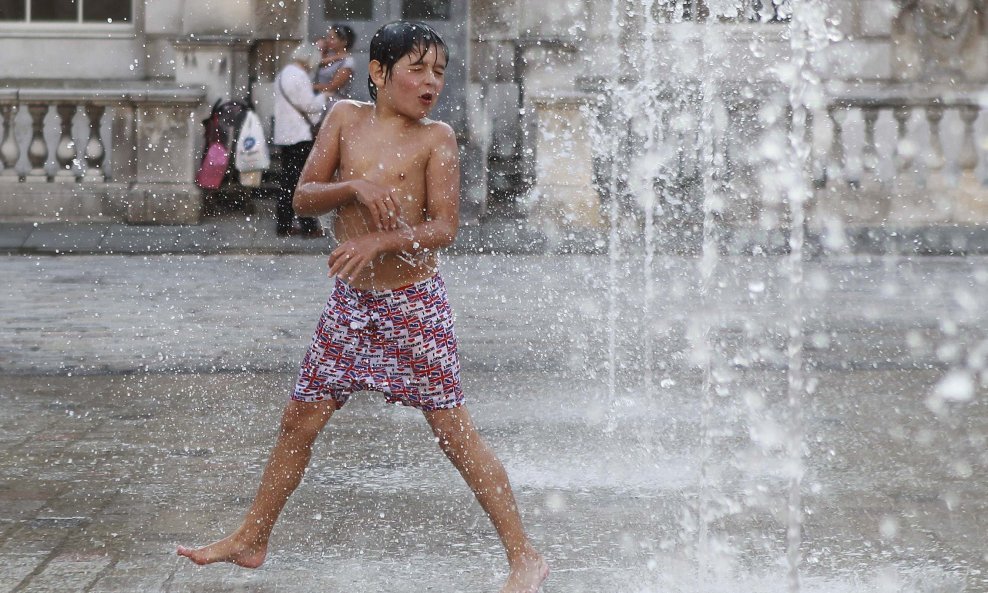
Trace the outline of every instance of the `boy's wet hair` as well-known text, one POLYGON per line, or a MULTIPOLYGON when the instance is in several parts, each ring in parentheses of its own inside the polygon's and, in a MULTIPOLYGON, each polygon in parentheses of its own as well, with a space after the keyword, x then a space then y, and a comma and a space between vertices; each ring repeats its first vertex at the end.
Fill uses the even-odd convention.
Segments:
MULTIPOLYGON (((383 67, 386 81, 391 77, 393 68, 398 61, 404 56, 417 51, 423 58, 429 48, 434 46, 443 54, 448 65, 449 58, 449 49, 445 42, 433 28, 425 23, 408 21, 396 21, 383 26, 375 33, 370 42, 369 61, 378 61, 383 67)), ((372 100, 376 101, 377 95, 377 87, 368 75, 368 87, 372 100)))

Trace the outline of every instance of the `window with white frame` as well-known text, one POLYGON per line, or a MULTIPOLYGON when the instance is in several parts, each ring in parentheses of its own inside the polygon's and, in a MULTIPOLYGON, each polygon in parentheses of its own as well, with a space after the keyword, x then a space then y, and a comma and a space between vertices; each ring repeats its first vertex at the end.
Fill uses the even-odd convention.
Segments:
POLYGON ((132 0, 0 0, 0 23, 38 23, 123 24, 132 23, 132 0))

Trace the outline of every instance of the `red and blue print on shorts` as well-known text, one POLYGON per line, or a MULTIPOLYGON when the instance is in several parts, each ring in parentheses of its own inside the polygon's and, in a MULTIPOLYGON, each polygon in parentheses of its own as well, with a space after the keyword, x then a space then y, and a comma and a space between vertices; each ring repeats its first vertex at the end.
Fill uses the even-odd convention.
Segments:
POLYGON ((303 360, 292 398, 299 401, 314 402, 334 399, 340 408, 352 393, 359 391, 379 391, 386 395, 387 401, 410 406, 426 411, 458 407, 463 403, 459 363, 451 309, 443 279, 438 275, 400 289, 385 291, 366 291, 357 289, 337 278, 334 289, 322 313, 311 344, 303 360))

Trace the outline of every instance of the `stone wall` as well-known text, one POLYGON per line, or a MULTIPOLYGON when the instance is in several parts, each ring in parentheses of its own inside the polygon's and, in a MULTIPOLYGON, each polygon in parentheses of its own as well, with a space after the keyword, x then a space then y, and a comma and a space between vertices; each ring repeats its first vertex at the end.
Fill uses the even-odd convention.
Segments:
MULTIPOLYGON (((984 181, 988 174, 985 150, 988 121, 978 107, 988 95, 988 34, 983 4, 978 0, 896 0, 869 2, 834 0, 820 4, 825 10, 830 46, 811 55, 811 66, 822 82, 810 95, 812 155, 809 174, 812 182, 825 188, 814 201, 817 226, 986 224, 984 181)), ((611 92, 618 87, 632 93, 655 93, 651 86, 641 86, 642 72, 662 83, 668 82, 702 102, 681 115, 711 120, 715 162, 725 163, 729 178, 718 215, 732 225, 784 224, 785 212, 780 211, 765 219, 766 211, 784 206, 758 202, 765 196, 753 171, 764 164, 762 138, 787 120, 787 63, 791 50, 785 24, 756 23, 656 24, 643 16, 638 3, 626 1, 616 16, 611 1, 566 2, 565 9, 554 12, 545 4, 520 7, 514 21, 502 14, 499 31, 509 31, 516 22, 523 109, 538 104, 537 134, 530 130, 524 148, 538 150, 533 163, 566 162, 574 155, 566 134, 546 133, 566 124, 574 134, 588 126, 572 123, 573 111, 566 106, 582 91, 587 105, 604 104, 604 135, 641 127, 646 118, 641 101, 626 103, 641 113, 615 119, 613 109, 622 108, 611 92), (691 79, 698 90, 688 92, 691 79), (750 173, 736 176, 746 165, 750 173)), ((539 167, 531 170, 535 184, 528 195, 535 214, 559 211, 559 183, 546 172, 558 175, 558 168, 539 167), (554 196, 552 206, 539 204, 540 196, 554 196)), ((585 211, 586 190, 573 191, 573 211, 585 211)), ((570 227, 592 227, 600 218, 588 216, 581 220, 567 219, 570 227)), ((530 221, 536 226, 551 227, 560 221, 543 218, 530 221)), ((703 119, 693 119, 692 130, 701 129, 703 119)), ((600 196, 598 179, 588 188, 600 196)), ((526 131, 524 115, 519 128, 526 131)))

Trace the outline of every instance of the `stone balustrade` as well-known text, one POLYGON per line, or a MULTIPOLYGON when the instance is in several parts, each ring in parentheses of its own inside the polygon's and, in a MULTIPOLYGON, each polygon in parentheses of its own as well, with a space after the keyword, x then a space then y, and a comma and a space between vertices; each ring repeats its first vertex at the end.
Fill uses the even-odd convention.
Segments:
POLYGON ((988 106, 988 88, 955 88, 937 90, 926 85, 904 85, 864 86, 829 89, 831 98, 824 114, 830 137, 816 144, 823 178, 819 180, 818 209, 845 223, 889 223, 908 226, 948 223, 988 224, 988 190, 983 183, 986 173, 984 164, 988 153, 988 119, 981 114, 988 106))
POLYGON ((201 127, 198 120, 205 95, 203 89, 162 84, 126 82, 48 84, 35 82, 12 83, 0 92, 0 217, 74 220, 96 218, 125 220, 135 223, 196 223, 201 215, 202 197, 193 182, 201 127))
POLYGON ((658 4, 654 9, 656 14, 666 22, 677 22, 694 20, 694 13, 697 20, 706 21, 715 19, 720 22, 746 22, 781 23, 790 21, 792 11, 791 0, 746 0, 725 5, 724 3, 716 4, 707 0, 676 0, 658 4))
MULTIPOLYGON (((582 80, 581 93, 532 98, 537 125, 535 187, 530 198, 539 225, 568 230, 600 227, 600 211, 616 199, 622 220, 645 220, 649 211, 672 247, 698 239, 704 207, 711 207, 725 228, 784 231, 789 219, 784 177, 777 167, 788 159, 787 138, 791 121, 787 90, 775 82, 759 86, 726 82, 710 88, 696 80, 658 81, 621 80, 615 85, 602 78, 582 80)), ((816 188, 807 213, 812 231, 858 227, 899 229, 988 224, 988 116, 988 89, 979 87, 891 84, 829 84, 817 92, 805 128, 809 160, 806 181, 816 188)))

